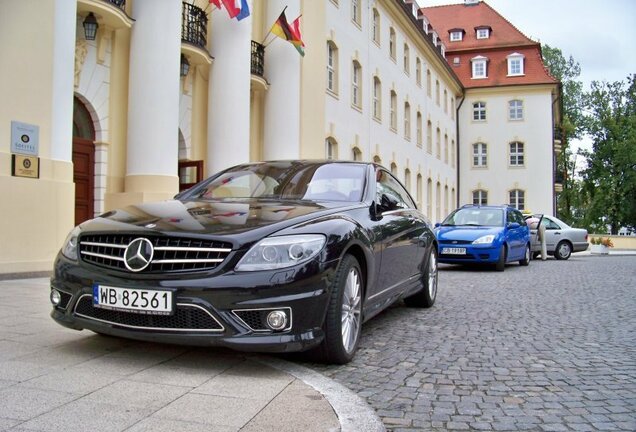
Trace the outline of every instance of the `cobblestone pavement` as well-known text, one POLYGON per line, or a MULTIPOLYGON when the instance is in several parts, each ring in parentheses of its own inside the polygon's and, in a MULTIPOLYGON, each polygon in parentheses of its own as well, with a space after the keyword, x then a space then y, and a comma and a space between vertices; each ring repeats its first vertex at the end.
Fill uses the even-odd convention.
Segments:
POLYGON ((389 431, 426 430, 516 430, 551 431, 636 430, 636 256, 600 257, 574 255, 569 261, 533 261, 528 268, 509 264, 503 274, 489 270, 442 266, 437 304, 431 310, 419 310, 397 305, 365 324, 360 349, 354 361, 345 367, 309 365, 316 370, 335 379, 364 397, 374 407, 389 431))

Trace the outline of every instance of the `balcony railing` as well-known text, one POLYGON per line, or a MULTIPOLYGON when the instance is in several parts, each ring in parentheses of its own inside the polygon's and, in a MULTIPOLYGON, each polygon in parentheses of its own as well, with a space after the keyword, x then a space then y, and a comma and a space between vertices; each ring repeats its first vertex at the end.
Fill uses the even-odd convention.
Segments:
POLYGON ((182 41, 190 43, 205 50, 207 37, 207 17, 204 11, 200 8, 196 6, 183 2, 182 5, 182 41))
POLYGON ((264 57, 265 49, 263 45, 255 41, 251 41, 251 74, 261 77, 263 77, 264 71, 264 57))
POLYGON ((125 9, 126 0, 105 0, 120 9, 122 10, 126 10, 125 9))

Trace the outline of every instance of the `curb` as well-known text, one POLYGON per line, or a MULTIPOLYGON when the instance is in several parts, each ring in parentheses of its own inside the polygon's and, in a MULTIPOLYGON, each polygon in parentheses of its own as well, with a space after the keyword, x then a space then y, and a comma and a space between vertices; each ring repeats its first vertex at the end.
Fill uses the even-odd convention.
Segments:
POLYGON ((337 382, 310 369, 284 360, 262 356, 249 357, 254 360, 292 375, 310 386, 323 395, 335 411, 341 426, 341 432, 385 432, 386 430, 378 415, 361 397, 337 382))

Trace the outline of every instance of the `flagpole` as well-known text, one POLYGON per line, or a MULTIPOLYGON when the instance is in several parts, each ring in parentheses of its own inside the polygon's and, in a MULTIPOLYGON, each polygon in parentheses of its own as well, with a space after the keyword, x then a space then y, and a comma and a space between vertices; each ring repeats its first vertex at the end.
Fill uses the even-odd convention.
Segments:
MULTIPOLYGON (((267 38, 271 33, 271 28, 273 27, 273 25, 263 39, 261 43, 261 45, 267 46, 263 44, 267 38)), ((286 5, 277 19, 274 24, 278 21, 278 18, 284 13, 288 6, 286 5)), ((271 41, 270 42, 271 44, 271 41)))

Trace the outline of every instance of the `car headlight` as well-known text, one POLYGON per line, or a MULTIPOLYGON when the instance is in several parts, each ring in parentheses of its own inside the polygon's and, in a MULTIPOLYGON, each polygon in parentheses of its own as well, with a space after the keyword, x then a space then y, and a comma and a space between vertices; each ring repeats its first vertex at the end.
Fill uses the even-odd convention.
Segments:
POLYGON ((474 241, 473 240, 473 244, 489 244, 493 242, 495 237, 495 236, 491 234, 492 235, 486 235, 479 238, 474 241))
POLYGON ((278 269, 293 266, 308 261, 317 255, 323 247, 326 241, 326 237, 322 235, 288 235, 290 236, 269 237, 262 240, 253 246, 239 262, 234 269, 237 271, 252 271, 278 269))
POLYGON ((68 235, 62 247, 61 251, 64 256, 74 261, 78 260, 77 252, 77 248, 78 238, 80 231, 79 227, 75 227, 68 235))

